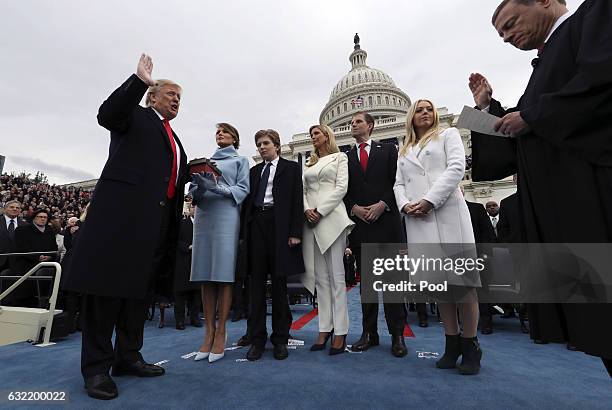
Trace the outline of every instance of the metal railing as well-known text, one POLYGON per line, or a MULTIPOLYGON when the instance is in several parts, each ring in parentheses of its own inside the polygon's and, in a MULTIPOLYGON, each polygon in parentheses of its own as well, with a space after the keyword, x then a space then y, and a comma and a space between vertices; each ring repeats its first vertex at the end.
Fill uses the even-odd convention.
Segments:
MULTIPOLYGON (((6 290, 0 294, 0 303, 15 289, 34 274, 41 268, 49 267, 55 269, 55 272, 52 292, 49 301, 49 306, 43 340, 43 342, 40 346, 49 345, 56 304, 58 295, 62 269, 60 264, 56 262, 40 262, 26 273, 21 276, 4 276, 0 277, 6 279, 13 279, 19 277, 19 279, 6 290)), ((53 276, 41 276, 34 278, 38 279, 53 279, 53 276)), ((50 252, 32 252, 27 254, 45 254, 50 252)), ((20 253, 18 254, 2 254, 11 256, 22 255, 25 253, 20 253)), ((0 305, 0 314, 3 308, 0 305)))

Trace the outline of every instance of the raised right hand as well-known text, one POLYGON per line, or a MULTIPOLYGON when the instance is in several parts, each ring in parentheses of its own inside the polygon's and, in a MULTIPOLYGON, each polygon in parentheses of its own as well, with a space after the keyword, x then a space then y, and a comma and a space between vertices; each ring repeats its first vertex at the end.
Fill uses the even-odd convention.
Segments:
POLYGON ((469 77, 469 87, 471 92, 472 92, 475 104, 477 105, 479 109, 483 109, 489 106, 491 102, 493 90, 487 80, 482 74, 478 73, 472 73, 469 77))
POLYGON ((143 82, 149 86, 155 85, 155 81, 153 80, 152 75, 153 63, 151 57, 143 53, 140 58, 137 69, 136 74, 143 82))

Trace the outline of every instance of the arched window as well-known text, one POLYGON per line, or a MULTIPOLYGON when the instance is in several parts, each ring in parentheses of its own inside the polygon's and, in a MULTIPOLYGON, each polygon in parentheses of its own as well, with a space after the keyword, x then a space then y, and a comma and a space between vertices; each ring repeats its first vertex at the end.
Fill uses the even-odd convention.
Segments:
POLYGON ((389 97, 387 96, 385 96, 385 105, 389 105, 389 97))
POLYGON ((381 103, 381 96, 377 96, 377 104, 380 105, 381 103))
POLYGON ((372 106, 373 102, 372 96, 369 96, 368 99, 368 105, 371 106, 372 106))
POLYGON ((347 110, 347 103, 344 103, 344 112, 348 111, 347 110))
POLYGON ((395 96, 394 98, 393 96, 393 104, 394 106, 397 105, 396 100, 395 96))

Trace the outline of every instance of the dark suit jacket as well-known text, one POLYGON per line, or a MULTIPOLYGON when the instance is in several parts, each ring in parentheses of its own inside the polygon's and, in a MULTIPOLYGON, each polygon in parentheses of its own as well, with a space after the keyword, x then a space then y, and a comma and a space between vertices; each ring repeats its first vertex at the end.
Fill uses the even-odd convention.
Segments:
POLYGON ((497 226, 498 236, 499 242, 506 243, 519 243, 521 238, 520 227, 520 223, 518 205, 518 198, 517 193, 515 193, 501 200, 499 211, 499 218, 497 226))
POLYGON ((372 141, 366 173, 362 168, 358 159, 356 146, 347 152, 348 158, 349 181, 347 193, 344 200, 349 216, 357 224, 349 236, 349 241, 351 249, 359 247, 363 243, 400 243, 405 242, 400 218, 393 190, 397 166, 397 148, 393 145, 372 141), (351 216, 351 210, 354 205, 368 206, 382 200, 389 206, 389 211, 385 211, 375 223, 367 224, 355 216, 351 216))
POLYGON ((496 235, 486 210, 482 204, 468 201, 466 200, 474 233, 476 243, 493 243, 497 241, 496 235))
MULTIPOLYGON (((274 200, 275 232, 276 238, 275 249, 276 261, 273 274, 280 276, 288 276, 305 272, 301 245, 291 248, 287 245, 289 237, 302 238, 304 220, 303 187, 300 167, 298 163, 280 158, 274 178, 272 191, 274 200)), ((264 164, 263 162, 256 165, 250 169, 250 192, 243 204, 241 238, 243 244, 238 263, 238 273, 240 277, 248 273, 249 249, 248 234, 253 217, 254 207, 253 201, 258 189, 264 164)))
MULTIPOLYGON (((171 171, 173 156, 168 136, 161 121, 152 108, 144 108, 138 105, 148 88, 136 75, 132 76, 112 94, 99 108, 98 123, 111 132, 109 156, 91 199, 87 220, 80 229, 79 240, 75 246, 66 288, 81 293, 112 297, 143 299, 152 287, 153 273, 152 258, 160 240, 160 227, 163 212, 167 212, 167 202, 166 193, 171 171)), ((167 241, 175 246, 183 203, 184 184, 187 178, 187 162, 184 148, 175 135, 181 154, 174 213, 170 236, 167 241)), ((169 259, 163 263, 171 269, 174 257, 174 247, 168 251, 169 259)))
MULTIPOLYGON (((10 253, 15 252, 15 241, 9 238, 8 230, 6 226, 5 219, 4 215, 0 215, 0 253, 10 253)), ((8 268, 11 262, 9 256, 0 256, 0 270, 8 268)), ((15 228, 22 226, 29 224, 20 218, 17 218, 17 225, 15 228)))

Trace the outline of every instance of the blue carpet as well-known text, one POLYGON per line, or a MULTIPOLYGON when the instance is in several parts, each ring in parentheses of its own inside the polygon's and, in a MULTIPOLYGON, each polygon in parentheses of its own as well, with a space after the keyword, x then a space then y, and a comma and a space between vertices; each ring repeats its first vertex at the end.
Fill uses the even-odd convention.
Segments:
MULTIPOLYGON (((318 332, 316 317, 299 331, 292 331, 293 337, 305 342, 292 351, 286 361, 273 360, 270 344, 261 361, 251 362, 244 360, 247 348, 229 350, 221 361, 211 364, 180 357, 198 349, 203 337, 203 329, 188 327, 183 331, 175 331, 172 310, 166 311, 166 328, 158 329, 155 322, 147 322, 143 355, 148 362, 165 361, 166 376, 148 379, 128 377, 115 378, 120 392, 119 398, 109 402, 94 401, 85 394, 79 368, 80 354, 80 333, 75 334, 51 347, 39 348, 23 343, 0 347, 0 408, 214 408, 289 408, 293 409, 332 408, 419 408, 438 409, 469 408, 610 409, 612 401, 612 382, 599 359, 577 352, 570 352, 561 344, 535 345, 520 330, 518 320, 494 318, 495 334, 479 337, 484 354, 480 375, 463 377, 454 370, 436 370, 431 353, 442 353, 444 346, 443 329, 430 315, 430 328, 418 328, 415 313, 410 313, 408 318, 416 338, 407 338, 409 355, 401 360, 390 355, 390 337, 387 333, 381 306, 379 314, 379 330, 381 345, 363 353, 351 353, 330 357, 324 352, 308 351, 318 332), (63 403, 9 402, 7 397, 10 391, 64 391, 69 399, 63 403)), ((358 289, 349 292, 350 329, 348 342, 356 341, 361 332, 361 315, 358 289)), ((245 332, 246 322, 228 323, 229 340, 234 342, 245 332)), ((294 320, 310 311, 309 307, 297 306, 292 309, 294 320)))

